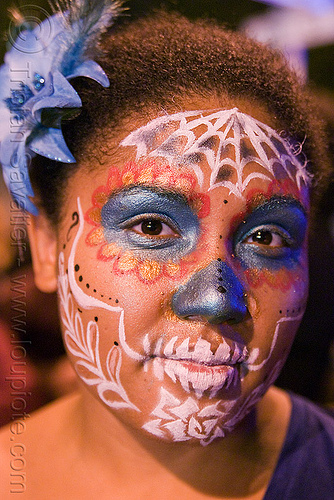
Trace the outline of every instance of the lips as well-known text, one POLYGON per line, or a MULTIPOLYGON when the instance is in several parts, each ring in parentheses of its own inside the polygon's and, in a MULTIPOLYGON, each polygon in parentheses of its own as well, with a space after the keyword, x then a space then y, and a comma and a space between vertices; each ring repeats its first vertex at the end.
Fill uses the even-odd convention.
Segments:
MULTIPOLYGON (((183 340, 179 346, 175 347, 179 338, 175 335, 162 350, 162 341, 160 338, 155 348, 154 355, 149 357, 153 360, 153 368, 155 376, 162 381, 166 375, 175 383, 179 381, 186 392, 194 391, 198 398, 202 397, 205 391, 209 391, 209 397, 212 398, 222 389, 227 389, 234 386, 237 382, 239 378, 239 365, 248 359, 248 349, 236 342, 232 342, 231 346, 222 338, 221 342, 214 354, 211 345, 207 340, 199 338, 193 348, 189 348, 190 338, 183 340)), ((149 348, 148 341, 148 337, 144 341, 145 349, 149 348)))

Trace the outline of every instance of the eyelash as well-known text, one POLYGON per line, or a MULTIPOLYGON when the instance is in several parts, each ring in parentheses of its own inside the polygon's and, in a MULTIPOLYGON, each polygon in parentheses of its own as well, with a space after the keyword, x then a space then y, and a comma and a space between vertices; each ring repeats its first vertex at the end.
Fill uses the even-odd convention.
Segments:
POLYGON ((286 247, 291 247, 294 242, 289 233, 282 229, 275 226, 271 226, 266 225, 255 228, 247 234, 243 240, 243 244, 249 244, 260 247, 265 247, 273 249, 281 248, 286 247), (262 232, 263 238, 263 233, 267 233, 270 235, 271 241, 268 243, 263 242, 254 240, 258 234, 260 240, 262 232), (278 238, 282 243, 277 243, 278 238))
POLYGON ((179 229, 173 221, 168 217, 163 215, 157 214, 148 214, 142 215, 134 217, 127 221, 123 226, 124 229, 134 232, 146 238, 157 239, 172 239, 180 237, 180 233, 179 229), (149 223, 153 223, 152 226, 152 233, 154 233, 154 224, 157 225, 156 229, 158 232, 160 228, 162 233, 163 234, 149 234, 149 232, 145 233, 142 225, 146 223, 147 225, 147 231, 150 231, 149 227, 149 223))

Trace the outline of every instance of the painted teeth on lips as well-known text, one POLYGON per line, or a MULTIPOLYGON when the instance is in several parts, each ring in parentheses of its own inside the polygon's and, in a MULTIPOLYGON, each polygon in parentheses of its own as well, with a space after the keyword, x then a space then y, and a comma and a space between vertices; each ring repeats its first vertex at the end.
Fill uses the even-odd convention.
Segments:
POLYGON ((153 358, 153 368, 155 376, 162 381, 164 378, 165 374, 175 383, 178 381, 186 392, 194 391, 198 398, 202 397, 205 391, 209 391, 209 397, 212 398, 222 389, 226 389, 237 384, 239 377, 238 365, 243 362, 248 358, 248 352, 246 347, 234 342, 231 347, 223 338, 215 353, 213 353, 209 342, 201 338, 198 339, 193 349, 189 349, 190 338, 183 340, 179 346, 175 348, 178 338, 176 335, 166 345, 161 353, 161 343, 159 343, 159 349, 155 348, 153 358))
POLYGON ((153 355, 175 360, 191 361, 208 366, 225 365, 234 365, 246 361, 248 357, 248 352, 247 347, 233 341, 231 347, 223 337, 218 347, 215 353, 213 353, 211 343, 200 337, 193 348, 189 348, 190 340, 189 338, 184 339, 179 346, 174 348, 179 337, 175 336, 168 342, 162 352, 155 352, 153 355))
POLYGON ((237 365, 211 365, 199 364, 193 361, 170 359, 158 357, 153 359, 153 368, 155 376, 162 381, 165 374, 175 383, 179 382, 184 390, 188 393, 194 390, 196 397, 201 398, 205 392, 209 390, 209 397, 212 398, 222 389, 227 389, 236 385, 239 379, 239 371, 237 365))

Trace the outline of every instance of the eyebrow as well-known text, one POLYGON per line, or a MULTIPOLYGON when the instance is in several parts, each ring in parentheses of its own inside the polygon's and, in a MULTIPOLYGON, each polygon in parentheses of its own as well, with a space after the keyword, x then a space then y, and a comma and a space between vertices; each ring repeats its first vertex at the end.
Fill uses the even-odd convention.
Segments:
POLYGON ((151 192, 175 199, 183 198, 184 201, 188 203, 191 192, 176 186, 175 187, 166 186, 166 188, 163 184, 158 186, 149 182, 144 183, 135 183, 120 187, 120 188, 115 190, 111 193, 110 198, 119 194, 129 192, 130 196, 132 190, 137 189, 150 190, 151 192))
POLYGON ((292 208, 293 206, 299 209, 307 219, 309 214, 305 208, 297 198, 292 195, 274 195, 269 198, 262 194, 258 194, 251 198, 247 204, 245 210, 241 210, 233 219, 230 226, 230 233, 233 234, 237 231, 239 227, 246 223, 249 218, 254 213, 259 210, 263 207, 264 208, 271 204, 276 204, 275 208, 277 208, 277 201, 281 201, 285 203, 287 208, 292 208))
POLYGON ((292 204, 297 205, 304 214, 306 216, 308 216, 308 212, 301 202, 298 198, 291 194, 282 195, 276 194, 278 195, 272 195, 269 199, 261 193, 257 193, 259 194, 254 195, 251 199, 247 201, 246 212, 245 210, 245 215, 261 207, 277 201, 288 202, 292 204))

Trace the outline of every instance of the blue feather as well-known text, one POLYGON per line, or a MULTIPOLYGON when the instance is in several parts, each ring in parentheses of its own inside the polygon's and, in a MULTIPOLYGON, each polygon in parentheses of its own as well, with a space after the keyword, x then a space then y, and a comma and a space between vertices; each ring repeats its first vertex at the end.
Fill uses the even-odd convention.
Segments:
POLYGON ((91 58, 91 54, 97 52, 100 38, 121 11, 121 2, 117 0, 55 0, 53 7, 54 15, 41 23, 38 27, 38 37, 33 29, 28 28, 22 17, 17 14, 17 20, 21 19, 25 29, 5 57, 5 63, 0 69, 0 158, 6 183, 16 201, 32 213, 36 213, 36 209, 29 198, 33 194, 29 178, 27 159, 37 154, 59 161, 70 163, 75 161, 64 140, 61 129, 62 109, 81 107, 81 100, 69 82, 72 77, 83 76, 94 79, 106 88, 110 83, 102 68, 91 58), (27 59, 33 78, 26 77, 17 89, 11 89, 10 68, 25 68, 27 59), (42 110, 45 116, 49 115, 49 125, 42 121, 42 110), (21 181, 19 185, 12 180, 13 171, 21 181), (14 120, 17 125, 15 132, 11 129, 14 120))

